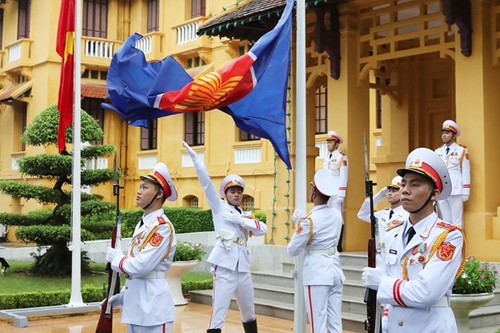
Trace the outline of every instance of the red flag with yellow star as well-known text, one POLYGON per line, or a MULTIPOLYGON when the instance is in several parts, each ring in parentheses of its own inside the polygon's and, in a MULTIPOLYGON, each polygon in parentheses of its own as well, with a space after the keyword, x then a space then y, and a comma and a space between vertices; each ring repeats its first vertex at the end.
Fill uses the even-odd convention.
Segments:
POLYGON ((74 97, 74 59, 75 13, 75 0, 62 0, 61 4, 57 36, 56 51, 61 57, 61 67, 60 82, 58 100, 58 109, 60 113, 58 133, 58 146, 59 152, 65 149, 66 128, 71 125, 72 121, 74 97))

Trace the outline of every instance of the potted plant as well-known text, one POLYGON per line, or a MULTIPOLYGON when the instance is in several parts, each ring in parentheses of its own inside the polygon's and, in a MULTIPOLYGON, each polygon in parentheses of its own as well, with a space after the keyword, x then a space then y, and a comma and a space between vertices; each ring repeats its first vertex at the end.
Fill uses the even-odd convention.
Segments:
POLYGON ((167 270, 165 276, 170 287, 172 296, 174 300, 175 305, 186 305, 187 301, 182 293, 181 278, 182 274, 191 269, 201 260, 205 252, 201 244, 194 244, 190 242, 177 242, 176 251, 174 255, 172 266, 167 270))
POLYGON ((466 259, 464 268, 462 272, 455 281, 452 292, 451 299, 451 306, 454 312, 458 328, 458 332, 470 332, 469 312, 484 305, 491 301, 494 297, 493 293, 499 280, 498 268, 488 262, 479 261, 474 257, 470 256, 466 259))

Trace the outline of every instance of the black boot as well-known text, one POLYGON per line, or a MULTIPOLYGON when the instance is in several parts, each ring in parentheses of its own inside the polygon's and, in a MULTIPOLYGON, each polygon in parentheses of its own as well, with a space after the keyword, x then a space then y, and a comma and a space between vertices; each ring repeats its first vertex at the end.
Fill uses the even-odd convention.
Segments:
POLYGON ((221 333, 221 329, 207 329, 207 333, 221 333))
POLYGON ((243 325, 245 333, 257 333, 258 331, 257 327, 257 323, 256 319, 254 320, 249 322, 243 323, 243 325))
POLYGON ((341 231, 337 247, 337 251, 339 252, 343 252, 342 243, 343 235, 344 225, 342 225, 341 230, 341 231))

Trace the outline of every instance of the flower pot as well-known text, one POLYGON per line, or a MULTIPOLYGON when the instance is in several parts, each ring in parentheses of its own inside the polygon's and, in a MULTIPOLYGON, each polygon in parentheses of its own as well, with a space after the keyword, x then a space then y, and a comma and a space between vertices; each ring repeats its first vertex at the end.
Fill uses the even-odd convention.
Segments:
POLYGON ((181 305, 186 305, 187 301, 184 297, 182 291, 181 282, 181 278, 182 274, 183 274, 197 265, 199 261, 195 260, 190 261, 177 261, 173 262, 171 267, 165 272, 165 277, 169 285, 174 302, 176 306, 181 305))
POLYGON ((452 294, 450 300, 450 305, 455 315, 456 323, 457 323, 458 333, 469 333, 470 331, 469 313, 473 310, 478 308, 490 302, 494 297, 494 293, 483 293, 479 294, 452 294))

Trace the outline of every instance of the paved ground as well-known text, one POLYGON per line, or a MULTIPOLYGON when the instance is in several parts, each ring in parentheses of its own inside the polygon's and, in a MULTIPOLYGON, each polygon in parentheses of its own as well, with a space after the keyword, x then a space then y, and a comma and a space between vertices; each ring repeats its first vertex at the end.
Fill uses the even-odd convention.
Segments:
MULTIPOLYGON (((14 327, 11 323, 4 320, 0 320, 0 333, 94 333, 99 316, 97 312, 68 316, 48 316, 28 319, 28 327, 22 328, 14 327)), ((188 303, 188 305, 176 307, 176 317, 174 333, 195 333, 205 332, 208 325, 211 308, 210 306, 193 303, 188 303)), ((259 327, 259 333, 278 333, 293 332, 293 321, 258 315, 257 319, 259 327)), ((228 316, 223 332, 240 333, 244 333, 237 311, 230 310, 228 316)), ((126 333, 126 327, 120 323, 120 314, 115 312, 114 315, 113 333, 126 333)), ((344 331, 344 333, 353 333, 355 332, 344 331)))

